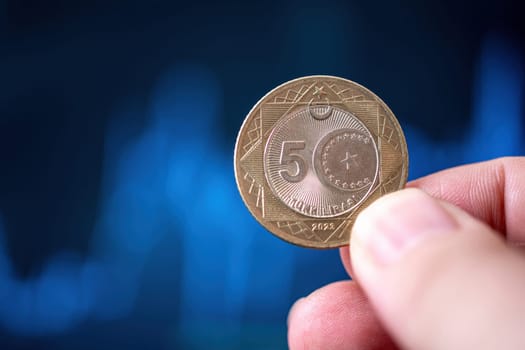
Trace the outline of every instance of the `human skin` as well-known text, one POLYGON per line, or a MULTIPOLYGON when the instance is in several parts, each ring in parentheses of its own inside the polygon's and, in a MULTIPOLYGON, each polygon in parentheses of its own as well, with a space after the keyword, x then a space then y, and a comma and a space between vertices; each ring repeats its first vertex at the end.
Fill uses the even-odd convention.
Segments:
POLYGON ((355 280, 332 283, 317 290, 294 304, 288 318, 288 340, 290 349, 335 349, 525 349, 525 251, 519 247, 525 244, 525 157, 499 159, 445 170, 408 183, 408 188, 383 197, 372 204, 359 215, 352 230, 350 246, 341 248, 341 257, 346 270, 355 280))

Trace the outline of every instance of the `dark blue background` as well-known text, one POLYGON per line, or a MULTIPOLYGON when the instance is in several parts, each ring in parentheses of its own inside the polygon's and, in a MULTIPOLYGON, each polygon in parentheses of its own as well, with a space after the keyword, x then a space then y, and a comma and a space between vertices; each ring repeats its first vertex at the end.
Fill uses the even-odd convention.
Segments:
POLYGON ((451 166, 500 156, 525 154, 524 99, 525 30, 518 2, 388 1, 191 2, 164 1, 0 0, 0 348, 107 349, 286 349, 286 312, 294 300, 329 282, 347 278, 336 250, 320 251, 299 248, 279 241, 259 226, 244 207, 235 186, 232 167, 235 136, 245 115, 261 96, 280 83, 307 74, 331 74, 355 80, 378 94, 394 111, 406 133, 410 157, 410 179, 451 166))

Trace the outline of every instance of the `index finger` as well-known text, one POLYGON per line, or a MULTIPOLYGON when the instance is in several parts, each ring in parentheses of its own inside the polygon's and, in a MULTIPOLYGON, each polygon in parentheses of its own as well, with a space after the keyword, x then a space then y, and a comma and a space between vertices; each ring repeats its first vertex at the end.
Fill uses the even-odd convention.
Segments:
MULTIPOLYGON (((525 244, 525 157, 506 157, 483 162, 451 168, 421 178, 408 183, 406 187, 416 187, 421 189, 438 199, 444 200, 461 208, 504 235, 509 242, 517 244, 525 244)), ((349 253, 348 247, 343 247, 340 252, 343 263, 347 271, 351 273, 349 253)))

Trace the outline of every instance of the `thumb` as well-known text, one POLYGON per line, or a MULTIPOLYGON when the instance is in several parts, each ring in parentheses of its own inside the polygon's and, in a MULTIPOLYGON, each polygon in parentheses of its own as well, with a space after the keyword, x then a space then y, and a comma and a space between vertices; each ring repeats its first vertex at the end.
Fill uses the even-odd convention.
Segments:
POLYGON ((525 337, 523 331, 525 320, 525 258, 516 250, 506 245, 503 239, 488 227, 461 210, 447 203, 436 200, 418 189, 407 189, 386 196, 378 200, 359 215, 354 226, 350 245, 352 262, 355 276, 369 298, 376 313, 386 329, 403 349, 525 349, 525 337))

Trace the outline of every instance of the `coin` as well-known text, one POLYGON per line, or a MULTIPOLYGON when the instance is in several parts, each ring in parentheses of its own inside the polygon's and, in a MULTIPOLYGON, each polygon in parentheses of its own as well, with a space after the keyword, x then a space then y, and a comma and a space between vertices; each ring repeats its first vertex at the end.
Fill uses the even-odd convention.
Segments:
POLYGON ((252 215, 269 231, 288 242, 305 247, 320 248, 331 248, 348 245, 352 225, 360 211, 382 195, 403 188, 407 180, 408 168, 408 155, 406 141, 398 121, 385 103, 369 90, 352 81, 332 76, 308 76, 286 82, 268 93, 249 112, 238 134, 234 155, 234 165, 236 181, 242 198, 252 215))

